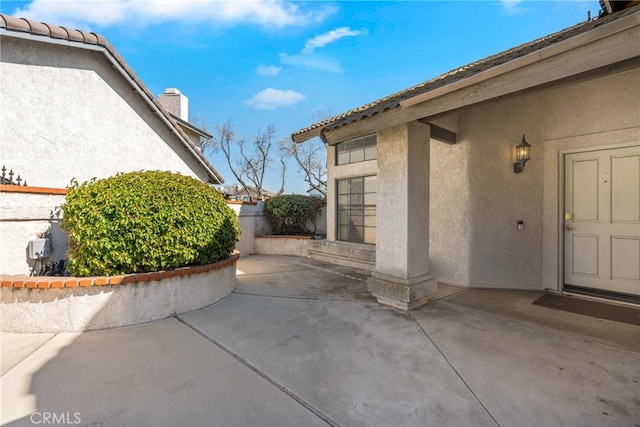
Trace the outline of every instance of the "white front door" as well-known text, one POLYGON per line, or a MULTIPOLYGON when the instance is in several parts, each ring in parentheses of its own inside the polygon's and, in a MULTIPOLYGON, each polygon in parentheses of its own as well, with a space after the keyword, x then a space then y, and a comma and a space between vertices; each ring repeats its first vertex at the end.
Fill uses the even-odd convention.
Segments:
POLYGON ((564 284, 636 295, 640 295, 640 146, 565 154, 565 196, 564 235, 565 260, 564 265, 564 284))

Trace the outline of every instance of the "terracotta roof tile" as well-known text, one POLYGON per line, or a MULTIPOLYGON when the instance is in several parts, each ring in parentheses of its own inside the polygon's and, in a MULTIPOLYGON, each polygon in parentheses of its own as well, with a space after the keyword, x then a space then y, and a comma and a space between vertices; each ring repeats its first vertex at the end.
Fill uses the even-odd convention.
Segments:
POLYGON ((97 39, 97 44, 103 46, 113 55, 116 53, 114 48, 113 47, 102 35, 94 33, 97 39))
POLYGON ((385 111, 399 107, 401 101, 411 98, 415 96, 472 76, 497 66, 532 53, 614 21, 640 11, 640 6, 635 6, 613 14, 589 21, 586 21, 560 31, 460 67, 429 80, 372 102, 319 122, 293 133, 292 137, 320 128, 331 130, 385 111))
POLYGON ((68 35, 67 31, 63 28, 58 26, 47 24, 46 24, 50 31, 49 36, 52 38, 64 39, 68 39, 68 35))
POLYGON ((30 27, 31 27, 30 32, 34 34, 47 35, 49 34, 49 28, 45 25, 44 24, 32 21, 27 22, 29 23, 30 27))
POLYGON ((64 29, 67 33, 67 39, 70 41, 80 42, 84 42, 85 38, 83 32, 76 30, 63 27, 64 29))
POLYGON ((31 28, 27 20, 10 16, 3 15, 4 20, 6 25, 5 25, 7 29, 19 31, 30 32, 31 28))
POLYGON ((71 29, 11 16, 4 14, 0 14, 0 28, 6 28, 6 30, 23 32, 50 38, 63 39, 81 44, 98 45, 104 47, 106 51, 122 68, 137 85, 138 89, 140 89, 158 109, 165 118, 172 126, 175 131, 180 135, 182 143, 190 147, 193 154, 199 158, 201 162, 208 170, 211 179, 220 183, 224 182, 222 177, 199 149, 193 144, 188 136, 166 110, 162 106, 135 73, 128 65, 122 56, 118 54, 115 48, 110 44, 106 38, 98 34, 77 30, 71 29))
POLYGON ((81 32, 84 38, 84 43, 98 45, 98 37, 95 35, 97 34, 81 31, 83 32, 81 32))

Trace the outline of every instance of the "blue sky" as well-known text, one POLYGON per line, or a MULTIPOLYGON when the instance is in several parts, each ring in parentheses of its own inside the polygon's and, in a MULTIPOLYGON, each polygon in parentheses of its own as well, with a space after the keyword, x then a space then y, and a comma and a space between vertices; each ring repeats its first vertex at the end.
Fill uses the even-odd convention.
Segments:
MULTIPOLYGON (((465 64, 586 20, 589 9, 595 17, 600 9, 598 1, 403 1, 326 1, 238 0, 227 2, 214 0, 56 0, 12 1, 2 0, 0 9, 3 13, 100 33, 108 39, 155 95, 162 93, 166 87, 178 87, 189 99, 190 118, 207 122, 209 129, 230 119, 238 134, 249 138, 273 123, 279 140, 312 123, 319 110, 334 115, 393 93, 465 64)), ((307 189, 291 162, 287 176, 286 192, 304 193, 307 189)), ((221 154, 208 153, 212 162, 230 184, 235 182, 221 154)), ((266 188, 273 190, 279 189, 279 178, 275 170, 268 178, 266 188)))

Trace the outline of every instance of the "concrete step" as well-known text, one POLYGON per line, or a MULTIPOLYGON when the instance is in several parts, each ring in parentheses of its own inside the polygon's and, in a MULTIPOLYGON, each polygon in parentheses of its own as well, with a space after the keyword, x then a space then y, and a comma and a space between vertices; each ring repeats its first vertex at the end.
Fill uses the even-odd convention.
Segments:
POLYGON ((308 247, 308 256, 311 258, 344 266, 358 268, 369 271, 375 270, 375 245, 361 244, 346 242, 323 240, 310 240, 308 247))

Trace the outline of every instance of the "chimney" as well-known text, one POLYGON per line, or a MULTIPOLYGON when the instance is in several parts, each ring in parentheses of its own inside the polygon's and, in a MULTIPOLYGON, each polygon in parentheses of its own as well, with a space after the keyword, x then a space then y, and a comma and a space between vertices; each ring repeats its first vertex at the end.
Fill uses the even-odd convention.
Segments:
POLYGON ((182 94, 177 88, 166 88, 164 93, 159 95, 158 100, 163 107, 169 112, 175 116, 183 120, 188 122, 188 98, 182 94))

